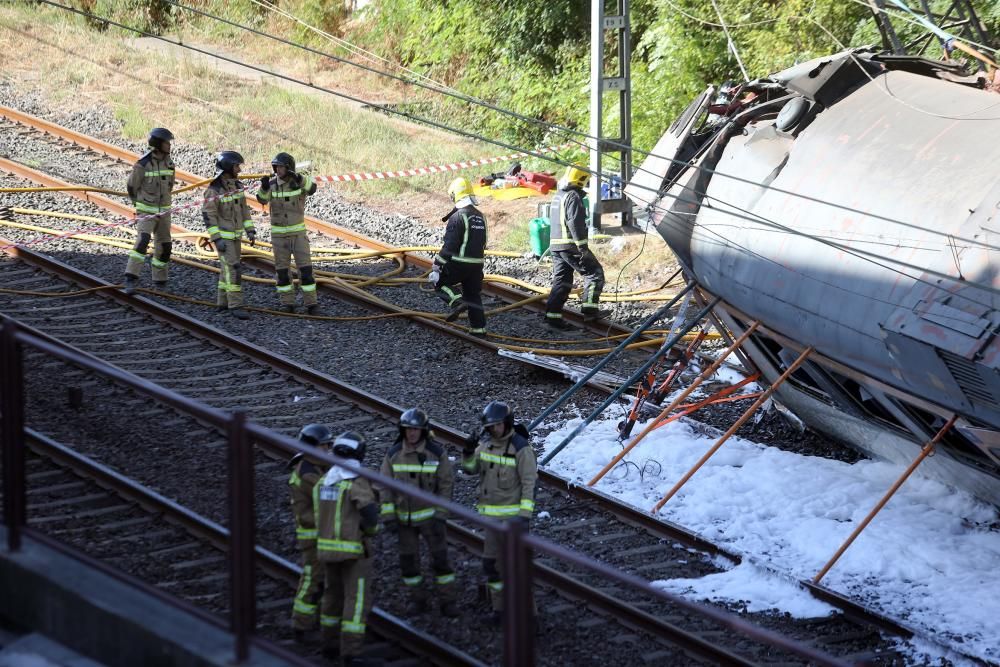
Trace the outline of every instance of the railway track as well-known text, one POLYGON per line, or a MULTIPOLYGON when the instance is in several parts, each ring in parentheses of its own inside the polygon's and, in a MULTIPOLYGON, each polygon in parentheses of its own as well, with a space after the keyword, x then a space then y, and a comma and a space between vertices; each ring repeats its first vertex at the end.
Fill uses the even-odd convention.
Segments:
MULTIPOLYGON (((229 532, 223 527, 133 481, 58 442, 32 431, 26 440, 33 455, 26 460, 29 525, 124 573, 154 584, 156 588, 224 620, 229 615, 228 576, 225 566, 229 532)), ((259 546, 256 555, 258 565, 256 635, 309 660, 321 660, 319 643, 301 644, 289 640, 288 615, 298 582, 299 566, 259 546)), ((482 662, 421 632, 376 607, 369 620, 373 635, 366 645, 365 656, 381 659, 387 667, 411 667, 422 664, 482 667, 482 662)))
MULTIPOLYGON (((87 296, 56 300, 48 297, 0 298, 0 310, 52 336, 163 385, 225 410, 248 408, 256 422, 292 435, 304 421, 322 421, 336 428, 365 430, 373 439, 373 462, 393 439, 397 409, 291 361, 272 355, 148 301, 126 297, 116 290, 103 290, 87 296), (155 348, 172 351, 158 360, 125 344, 137 334, 160 336, 155 348), (261 410, 252 406, 263 398, 271 403, 261 410), (236 393, 223 391, 235 385, 236 393)), ((543 472, 547 485, 539 493, 539 507, 547 507, 562 520, 538 526, 538 533, 573 546, 614 565, 650 579, 700 575, 714 570, 707 558, 677 570, 677 563, 693 561, 686 545, 660 525, 588 491, 584 503, 569 501, 562 493, 566 484, 543 472), (642 520, 642 528, 626 525, 642 520)), ((693 619, 643 600, 622 604, 623 591, 584 574, 572 577, 557 571, 558 564, 541 564, 538 570, 541 582, 642 630, 638 634, 625 633, 640 646, 666 638, 702 652, 722 651, 709 661, 756 663, 773 652, 750 641, 733 648, 716 646, 721 630, 701 628, 701 634, 678 629, 693 619)), ((102 282, 30 251, 18 250, 23 262, 0 262, 0 277, 7 288, 28 291, 63 291, 69 286, 24 263, 44 268, 86 289, 102 286, 102 282)), ((134 397, 116 397, 117 406, 137 419, 163 425, 182 442, 206 441, 207 448, 221 450, 222 437, 196 424, 153 407, 134 397)), ((292 543, 287 517, 275 509, 284 506, 284 476, 280 461, 262 459, 257 465, 274 499, 260 518, 260 529, 278 546, 292 543)), ((823 629, 812 623, 805 634, 839 638, 846 644, 831 644, 836 654, 870 653, 872 644, 888 651, 874 632, 860 633, 857 625, 836 616, 823 629)), ((126 451, 101 455, 128 467, 136 435, 130 425, 108 424, 106 419, 97 423, 94 448, 109 440, 124 440, 126 451)), ((56 363, 41 369, 46 376, 57 375, 86 396, 101 392, 56 363)), ((52 429, 66 428, 58 414, 62 396, 37 406, 53 418, 36 417, 52 429)), ((154 473, 151 479, 179 496, 198 495, 186 481, 170 481, 154 473)), ((479 537, 456 526, 451 532, 472 555, 480 546, 479 537)), ((440 438, 454 444, 462 441, 463 433, 436 425, 440 438)), ((576 611, 557 601, 542 607, 558 610, 546 618, 576 611)), ((469 578, 476 578, 474 559, 470 556, 465 570, 469 578)), ((392 579, 394 564, 385 564, 386 578, 392 579)), ((472 495, 467 482, 458 495, 472 495)), ((573 616, 573 623, 588 623, 588 619, 573 616)), ((135 473, 150 475, 139 466, 135 473)))
MULTIPOLYGON (((117 146, 8 107, 0 105, 0 118, 23 129, 45 134, 55 139, 86 150, 88 159, 103 156, 130 166, 140 156, 117 146)), ((381 252, 394 252, 395 247, 342 226, 307 215, 305 221, 307 229, 337 240, 363 248, 381 252)), ((580 328, 601 336, 632 333, 631 329, 613 322, 586 322, 578 310, 566 308, 564 314, 565 319, 580 328)), ((533 295, 516 288, 501 284, 484 285, 484 295, 495 297, 509 304, 521 302, 533 295)), ((433 261, 415 253, 401 253, 406 265, 422 272, 430 270, 433 261)), ((204 178, 177 168, 174 175, 179 183, 188 184, 203 182, 204 178)), ((121 215, 132 216, 133 210, 109 199, 91 195, 89 199, 105 208, 105 199, 122 210, 121 215)), ((539 315, 545 313, 542 302, 534 301, 524 304, 522 308, 539 315)), ((482 344, 484 341, 462 334, 451 327, 446 327, 454 335, 462 335, 472 344, 482 344)), ((258 211, 263 211, 264 207, 248 196, 251 207, 258 211)), ((343 294, 344 298, 349 300, 356 295, 343 294)), ((87 194, 81 194, 82 198, 88 198, 87 194)))
MULTIPOLYGON (((661 562, 670 558, 671 549, 655 547, 650 540, 696 548, 708 554, 721 554, 736 562, 739 558, 675 526, 666 525, 644 513, 623 507, 598 493, 568 485, 558 478, 542 472, 544 480, 553 493, 551 505, 558 505, 561 494, 568 494, 579 501, 593 505, 611 516, 597 519, 570 517, 548 536, 563 532, 569 536, 563 525, 585 526, 592 533, 585 542, 592 553, 600 554, 600 546, 613 542, 620 547, 617 552, 634 554, 633 558, 607 558, 625 569, 641 572, 653 579, 679 575, 663 574, 661 562), (648 563, 649 557, 658 558, 659 562, 648 563), (623 531, 623 521, 628 528, 623 531)), ((870 627, 876 627, 892 635, 907 637, 910 633, 905 627, 855 604, 831 591, 807 582, 801 582, 816 596, 839 608, 850 617, 870 627)), ((90 152, 95 150, 114 159, 129 162, 136 157, 132 154, 80 135, 68 139, 87 149, 83 154, 89 159, 95 159, 90 152)), ((342 228, 319 221, 310 221, 310 228, 372 249, 387 249, 385 245, 358 237, 348 230, 346 236, 336 232, 342 228)), ((437 431, 452 442, 458 442, 462 434, 440 426, 437 431)), ((182 355, 180 361, 196 361, 209 350, 192 347, 189 358, 182 355)), ((856 636, 860 634, 856 627, 845 631, 831 631, 830 636, 856 636)), ((413 255, 406 255, 407 262, 419 268, 428 261, 413 255)), ((132 210, 117 204, 119 214, 130 215, 132 210)), ((381 433, 393 434, 393 427, 383 425, 381 433)), ((284 431, 291 434, 297 426, 284 425, 284 431)), ((510 299, 524 298, 525 294, 511 294, 510 299)), ((317 421, 323 421, 323 412, 316 412, 317 421)), ((52 127, 53 131, 62 135, 61 128, 52 127)), ((601 325, 601 333, 607 333, 608 327, 601 325)), ((469 339, 474 344, 482 344, 478 339, 469 339)), ((359 422, 361 429, 368 425, 359 422)), ((188 175, 192 181, 198 177, 188 175)))

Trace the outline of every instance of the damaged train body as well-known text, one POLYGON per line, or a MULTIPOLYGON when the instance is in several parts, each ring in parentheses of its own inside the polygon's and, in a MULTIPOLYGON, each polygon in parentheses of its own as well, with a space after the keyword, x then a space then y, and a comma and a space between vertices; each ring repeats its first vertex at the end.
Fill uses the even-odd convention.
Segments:
POLYGON ((989 503, 1000 505, 1000 219, 1000 97, 949 65, 924 59, 854 50, 804 63, 773 76, 729 90, 707 89, 668 130, 626 189, 627 196, 644 209, 689 274, 707 292, 722 299, 717 313, 734 333, 758 320, 762 325, 743 350, 771 381, 809 345, 816 350, 779 390, 780 400, 812 427, 877 457, 907 464, 954 413, 960 418, 919 472, 964 489, 989 503))

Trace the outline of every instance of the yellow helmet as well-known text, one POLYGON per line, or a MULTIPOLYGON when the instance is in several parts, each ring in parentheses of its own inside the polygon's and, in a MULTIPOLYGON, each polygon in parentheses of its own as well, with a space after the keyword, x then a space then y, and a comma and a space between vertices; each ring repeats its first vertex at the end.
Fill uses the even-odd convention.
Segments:
POLYGON ((568 166, 564 175, 564 179, 569 186, 581 188, 582 189, 586 187, 589 181, 590 175, 588 172, 575 166, 568 166))
POLYGON ((473 196, 474 192, 467 179, 463 177, 458 177, 451 182, 448 189, 448 193, 451 197, 454 203, 466 197, 473 196))

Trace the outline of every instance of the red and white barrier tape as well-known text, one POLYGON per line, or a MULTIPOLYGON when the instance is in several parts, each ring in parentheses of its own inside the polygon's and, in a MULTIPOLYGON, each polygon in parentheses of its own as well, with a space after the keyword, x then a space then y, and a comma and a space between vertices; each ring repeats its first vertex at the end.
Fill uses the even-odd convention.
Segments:
MULTIPOLYGON (((313 181, 317 183, 361 181, 366 180, 380 180, 396 178, 428 175, 464 169, 475 166, 507 161, 525 157, 533 157, 527 152, 517 152, 508 155, 498 156, 417 168, 384 172, 363 172, 335 175, 327 175, 313 176, 313 181)), ((537 153, 555 152, 575 145, 571 142, 556 146, 544 147, 537 150, 537 153)), ((265 171, 270 167, 270 162, 262 167, 265 171)))

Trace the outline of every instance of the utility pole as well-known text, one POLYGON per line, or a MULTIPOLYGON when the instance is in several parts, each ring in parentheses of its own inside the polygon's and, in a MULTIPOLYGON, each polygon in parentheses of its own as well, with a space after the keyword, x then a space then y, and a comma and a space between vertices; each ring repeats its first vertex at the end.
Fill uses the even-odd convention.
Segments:
POLYGON ((614 14, 605 14, 606 0, 591 0, 591 86, 590 137, 588 141, 590 157, 589 167, 592 173, 590 187, 591 228, 601 230, 601 218, 603 214, 622 213, 622 225, 632 224, 632 204, 621 192, 632 176, 631 124, 630 33, 629 0, 613 0, 616 7, 614 14), (620 181, 615 198, 601 201, 602 159, 605 154, 618 154, 620 159, 616 173, 620 181), (619 136, 605 137, 603 133, 603 101, 605 92, 618 93, 619 136), (605 76, 605 43, 608 32, 616 37, 618 66, 616 76, 605 76))

